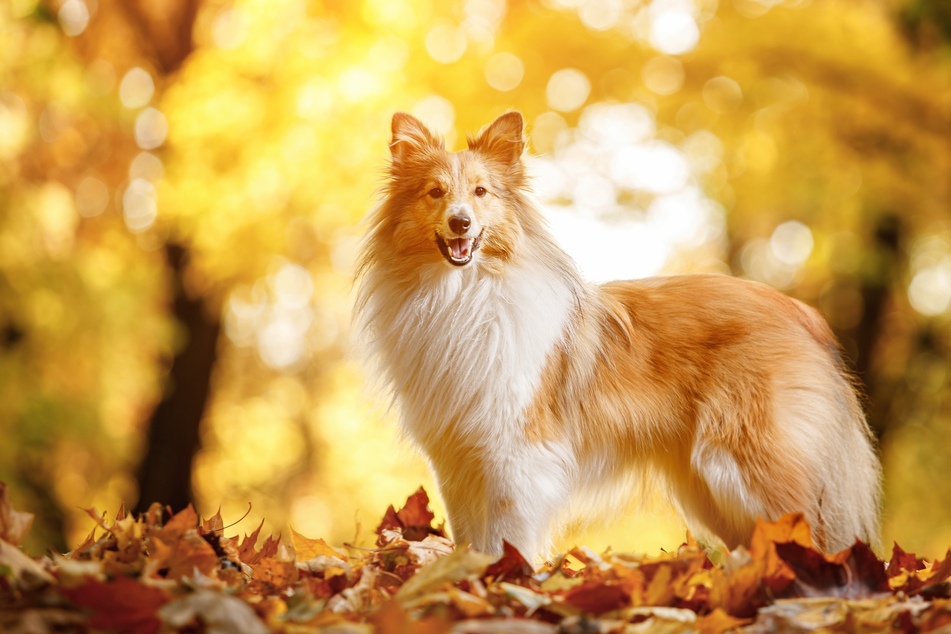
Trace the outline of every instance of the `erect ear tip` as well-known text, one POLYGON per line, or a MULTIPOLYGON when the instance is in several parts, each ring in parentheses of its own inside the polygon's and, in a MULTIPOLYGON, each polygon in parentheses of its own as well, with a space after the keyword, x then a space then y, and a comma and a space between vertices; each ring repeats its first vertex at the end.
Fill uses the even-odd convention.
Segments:
POLYGON ((391 126, 391 129, 394 133, 399 130, 404 128, 408 124, 414 120, 414 117, 404 112, 398 111, 393 114, 391 126))
POLYGON ((518 133, 522 131, 524 123, 522 114, 518 111, 509 111, 499 117, 499 122, 512 129, 517 129, 518 133))

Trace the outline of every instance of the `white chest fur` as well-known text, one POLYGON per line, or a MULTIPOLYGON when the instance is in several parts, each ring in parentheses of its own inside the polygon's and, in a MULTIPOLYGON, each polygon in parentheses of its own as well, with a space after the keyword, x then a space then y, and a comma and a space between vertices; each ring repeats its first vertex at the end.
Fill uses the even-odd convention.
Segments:
POLYGON ((538 387, 548 354, 563 337, 575 300, 568 284, 536 262, 510 266, 502 277, 488 276, 473 267, 460 270, 447 270, 445 266, 432 267, 422 273, 419 285, 410 289, 381 280, 371 300, 373 343, 386 379, 399 401, 404 427, 415 440, 426 447, 450 424, 474 443, 484 445, 518 438, 522 412, 530 404, 538 387))

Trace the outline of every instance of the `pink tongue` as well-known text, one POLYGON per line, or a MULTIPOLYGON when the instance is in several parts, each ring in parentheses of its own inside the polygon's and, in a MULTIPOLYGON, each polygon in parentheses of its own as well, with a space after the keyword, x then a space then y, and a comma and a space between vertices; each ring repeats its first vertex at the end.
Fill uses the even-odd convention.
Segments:
POLYGON ((472 245, 472 240, 464 238, 455 238, 447 241, 450 252, 453 258, 457 260, 461 260, 469 257, 472 245))

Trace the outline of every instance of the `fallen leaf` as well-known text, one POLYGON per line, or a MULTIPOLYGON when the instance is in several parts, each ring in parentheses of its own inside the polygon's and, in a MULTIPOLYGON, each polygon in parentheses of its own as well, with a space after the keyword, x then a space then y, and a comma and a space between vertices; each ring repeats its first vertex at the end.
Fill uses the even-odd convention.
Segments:
POLYGON ((426 566, 422 567, 414 576, 404 583, 396 595, 397 599, 404 601, 412 599, 426 592, 461 580, 471 575, 480 575, 495 560, 492 556, 472 550, 467 547, 458 549, 426 566))
POLYGON ((89 578, 82 584, 72 588, 64 588, 60 591, 74 604, 91 611, 89 623, 93 628, 126 632, 130 634, 151 634, 159 630, 161 623, 157 615, 157 610, 168 601, 168 595, 161 590, 147 586, 127 576, 120 576, 108 581, 89 578))
MULTIPOLYGON (((33 560, 12 544, 0 539, 0 582, 5 580, 11 587, 21 590, 31 590, 55 582, 53 576, 48 573, 42 565, 33 560)), ((0 590, 2 590, 2 583, 0 583, 0 590)))
POLYGON ((202 631, 208 634, 269 634, 270 630, 261 620, 250 606, 240 599, 223 593, 207 590, 199 590, 180 599, 167 603, 158 610, 158 615, 165 624, 176 630, 199 624, 203 626, 202 631))
POLYGON ((318 556, 323 556, 340 558, 346 555, 328 545, 324 540, 319 538, 313 539, 303 535, 290 528, 291 542, 297 560, 302 562, 312 559, 318 556))
POLYGON ((382 546, 388 543, 384 535, 384 531, 398 531, 406 541, 422 541, 428 533, 447 537, 443 526, 436 528, 432 527, 432 522, 435 517, 429 506, 429 497, 421 486, 414 494, 408 497, 403 507, 398 511, 390 504, 381 522, 375 531, 378 536, 377 545, 382 546))
POLYGON ((609 611, 618 610, 630 605, 631 601, 630 593, 616 585, 608 585, 598 581, 588 581, 568 590, 562 594, 563 601, 589 614, 599 615, 609 611))
POLYGON ((534 570, 532 566, 516 548, 506 541, 503 541, 503 555, 486 569, 484 576, 487 579, 514 581, 523 581, 532 577, 534 570))

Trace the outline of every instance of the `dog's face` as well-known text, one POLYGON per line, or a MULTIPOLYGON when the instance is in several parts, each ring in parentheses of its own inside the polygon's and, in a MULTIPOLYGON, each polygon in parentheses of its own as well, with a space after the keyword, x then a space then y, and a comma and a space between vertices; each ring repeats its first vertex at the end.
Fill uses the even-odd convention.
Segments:
POLYGON ((474 138, 469 138, 469 150, 453 154, 415 118, 402 112, 394 115, 392 124, 391 163, 391 179, 388 190, 394 247, 405 257, 427 261, 443 261, 453 268, 508 260, 520 234, 518 210, 526 183, 520 156, 524 147, 522 116, 512 112, 501 116, 474 138))

